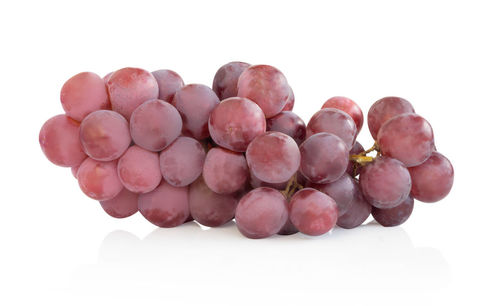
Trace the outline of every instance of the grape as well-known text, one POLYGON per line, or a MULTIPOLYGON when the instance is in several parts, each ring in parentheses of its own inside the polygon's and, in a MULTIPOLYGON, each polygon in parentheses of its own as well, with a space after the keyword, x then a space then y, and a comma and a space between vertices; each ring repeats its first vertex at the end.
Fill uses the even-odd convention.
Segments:
POLYGON ((304 188, 293 195, 290 201, 290 219, 294 226, 302 233, 313 236, 321 235, 331 230, 335 226, 338 216, 338 210, 335 201, 327 195, 321 192, 311 188, 304 188))
POLYGON ((290 219, 290 203, 291 202, 287 201, 287 205, 288 217, 286 222, 283 226, 278 233, 278 235, 291 235, 296 233, 299 232, 298 230, 293 224, 290 219))
POLYGON ((444 198, 450 191, 452 187, 454 179, 454 170, 452 165, 446 157, 437 152, 433 152, 429 158, 423 164, 408 169, 410 173, 412 181, 412 187, 411 192, 414 197, 420 201, 425 202, 435 202, 444 198))
POLYGON ((237 195, 232 194, 224 195, 218 194, 209 189, 201 177, 193 183, 189 188, 189 205, 191 214, 196 221, 203 225, 211 227, 216 227, 224 224, 233 219, 238 201, 237 195))
POLYGON ((247 147, 252 140, 259 135, 265 133, 266 127, 266 122, 264 114, 257 104, 245 98, 236 97, 226 99, 219 104, 211 113, 209 121, 209 132, 214 142, 223 147, 233 151, 242 152, 246 151, 247 147))
POLYGON ((385 97, 375 102, 371 107, 368 113, 367 117, 367 121, 369 129, 373 139, 377 139, 378 132, 382 125, 390 119, 398 115, 406 113, 414 113, 414 109, 412 105, 406 100, 402 98, 396 97, 385 97))
POLYGON ((395 159, 387 157, 379 157, 373 162, 363 167, 360 172, 359 183, 366 200, 372 205, 381 209, 388 209, 396 206, 409 196, 412 183, 409 172, 405 166, 399 161, 395 159))
POLYGON ((287 101, 282 111, 292 111, 294 106, 295 98, 294 93, 291 87, 289 87, 289 95, 287 99, 287 101))
POLYGON ((262 187, 253 190, 240 199, 235 213, 236 223, 239 230, 244 236, 255 239, 268 237, 278 233, 286 222, 288 217, 287 206, 284 196, 278 191, 274 189, 266 187, 262 187))
POLYGON ((188 187, 173 187, 163 180, 160 185, 150 192, 139 195, 138 202, 138 209, 146 220, 159 227, 175 227, 184 223, 189 218, 188 187))
POLYGON ((329 99, 323 104, 322 109, 327 108, 333 108, 341 110, 347 113, 352 118, 355 123, 357 131, 355 135, 358 135, 362 128, 364 120, 362 111, 360 107, 352 100, 348 98, 344 97, 337 96, 329 99))
POLYGON ((208 122, 210 115, 213 110, 219 103, 219 99, 215 93, 208 86, 197 84, 191 84, 183 87, 176 93, 172 101, 172 105, 176 107, 182 117, 183 125, 183 134, 195 138, 199 140, 207 138, 210 136, 208 128, 208 122))
POLYGON ((160 168, 163 178, 170 184, 177 187, 189 185, 197 179, 202 172, 205 158, 205 152, 201 144, 193 138, 181 136, 160 153, 160 168))
POLYGON ((118 173, 120 180, 124 186, 124 187, 133 192, 138 193, 146 193, 151 191, 157 187, 160 184, 162 177, 160 170, 158 153, 148 151, 136 145, 129 148, 119 160, 118 165, 118 173))
POLYGON ((103 161, 110 161, 119 158, 127 149, 131 143, 131 139, 128 122, 123 116, 116 112, 107 110, 99 110, 88 115, 82 122, 80 128, 80 140, 84 150, 89 156, 96 160, 103 161))
POLYGON ((305 139, 306 135, 306 127, 304 122, 299 116, 294 113, 290 111, 284 111, 279 114, 271 118, 267 119, 267 130, 281 132, 293 138, 299 146, 305 139))
POLYGON ((238 96, 250 99, 259 105, 267 118, 273 117, 282 111, 290 95, 290 88, 284 75, 277 68, 267 65, 253 65, 243 71, 238 80, 238 96))
POLYGON ((288 181, 297 171, 299 167, 301 158, 299 149, 295 141, 288 135, 278 132, 267 132, 267 133, 256 137, 247 148, 246 155, 247 162, 251 173, 258 179, 268 183, 280 183, 288 181))
POLYGON ((71 167, 71 171, 73 176, 76 178, 77 178, 77 173, 80 165, 75 166, 71 167))
POLYGON ((124 218, 134 215, 138 210, 138 194, 130 191, 125 188, 123 188, 121 192, 116 196, 110 200, 102 201, 100 203, 105 212, 109 215, 115 218, 124 218))
POLYGON ((102 109, 110 109, 110 104, 104 81, 97 74, 90 72, 82 72, 72 77, 63 84, 60 95, 60 99, 67 116, 71 117, 73 119, 81 122, 87 115, 94 111, 102 109))
POLYGON ((212 88, 220 100, 225 100, 224 99, 237 96, 238 87, 237 89, 238 80, 241 74, 244 70, 251 65, 247 63, 234 61, 226 64, 219 68, 214 77, 213 82, 212 88))
POLYGON ((314 183, 324 184, 333 182, 340 178, 345 172, 347 168, 349 157, 349 150, 345 143, 338 137, 329 133, 319 133, 310 137, 300 146, 301 160, 300 171, 306 179, 314 183))
MULTIPOLYGON (((111 76, 114 72, 115 71, 111 72, 110 72, 105 75, 102 79, 104 81, 105 85, 106 88, 106 84, 109 80, 111 76)), ((109 105, 110 107, 112 106, 110 105, 109 105)))
POLYGON ((141 147, 150 151, 161 151, 174 141, 181 133, 182 127, 182 119, 175 107, 168 103, 158 99, 154 99, 146 102, 137 107, 130 118, 130 132, 134 143, 141 147))
MULTIPOLYGON (((364 148, 363 147, 360 143, 356 141, 354 145, 349 153, 351 155, 356 155, 362 152, 364 152, 364 148)), ((348 166, 346 172, 349 174, 354 177, 354 171, 355 163, 351 161, 349 161, 348 166)))
POLYGON ((93 160, 92 158, 87 158, 80 166, 77 173, 78 182, 81 189, 86 195, 93 199, 100 201, 110 200, 111 199, 118 195, 123 188, 117 173, 117 161, 106 162, 93 160))
POLYGON ((147 101, 153 99, 157 99, 159 94, 159 89, 157 81, 151 73, 145 70, 137 68, 124 68, 114 72, 106 83, 112 107, 113 110, 123 115, 128 121, 132 113, 138 106, 147 101))
POLYGON ((309 183, 305 186, 316 189, 324 193, 334 199, 337 205, 338 211, 338 215, 341 216, 347 212, 351 205, 356 193, 357 183, 349 174, 345 173, 339 179, 334 182, 326 184, 319 184, 309 183))
POLYGON ((351 229, 359 226, 369 217, 372 210, 372 206, 366 201, 363 195, 358 186, 356 186, 356 190, 354 195, 353 200, 348 210, 338 219, 337 224, 340 227, 346 229, 351 229))
POLYGON ((87 156, 83 150, 79 140, 79 129, 80 123, 65 115, 57 115, 46 121, 42 127, 39 134, 39 142, 42 150, 47 158, 53 163, 59 166, 66 167, 71 167, 80 165, 87 156))
POLYGON ((326 108, 315 113, 308 123, 306 130, 306 139, 317 133, 326 132, 333 134, 339 137, 344 141, 348 148, 349 151, 352 147, 356 138, 356 125, 352 118, 346 112, 336 109, 330 108, 326 108))
POLYGON ((184 83, 182 79, 179 74, 172 70, 162 69, 164 70, 159 70, 152 72, 152 74, 156 80, 158 84, 159 89, 159 93, 158 98, 161 100, 171 103, 173 99, 175 94, 178 90, 184 86, 184 83))
POLYGON ((404 114, 394 117, 385 123, 378 132, 377 142, 383 155, 397 159, 402 162, 408 167, 412 167, 422 164, 430 156, 433 151, 434 136, 432 128, 428 122, 420 116, 415 114, 404 114))
POLYGON ((250 172, 250 183, 251 187, 255 188, 262 187, 268 187, 273 188, 279 190, 284 190, 286 187, 288 183, 288 181, 279 183, 270 183, 262 181, 253 175, 254 174, 250 172))
POLYGON ((248 178, 248 170, 247 163, 243 154, 234 152, 221 148, 212 148, 207 153, 202 173, 206 184, 211 190, 217 193, 224 194, 233 193, 243 188, 248 178))
POLYGON ((372 208, 372 215, 376 221, 384 227, 388 227, 397 226, 404 223, 408 219, 411 214, 413 210, 414 205, 414 201, 411 196, 406 198, 403 202, 392 208, 388 209, 379 209, 375 207, 372 208))

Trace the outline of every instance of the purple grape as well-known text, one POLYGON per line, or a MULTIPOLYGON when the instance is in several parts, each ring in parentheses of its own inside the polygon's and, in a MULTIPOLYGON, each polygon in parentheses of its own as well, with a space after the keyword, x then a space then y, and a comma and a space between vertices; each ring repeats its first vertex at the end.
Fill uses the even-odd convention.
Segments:
POLYGON ((427 160, 433 151, 433 147, 434 139, 432 127, 425 119, 418 115, 414 114, 402 114, 391 119, 384 124, 380 129, 378 133, 377 141, 381 151, 382 155, 397 159, 402 162, 408 167, 413 167, 421 164, 427 160))
POLYGON ((155 78, 158 84, 159 88, 159 93, 158 98, 169 103, 171 103, 173 99, 175 94, 178 90, 184 86, 184 83, 182 79, 179 74, 171 70, 164 69, 162 70, 158 70, 151 73, 155 78))
POLYGON ((332 108, 341 110, 347 113, 354 120, 356 127, 356 131, 357 129, 356 135, 358 135, 362 128, 364 120, 362 111, 358 104, 357 104, 352 100, 345 97, 337 96, 329 99, 323 104, 322 109, 327 108, 332 108))
POLYGON ((131 192, 124 187, 119 194, 113 198, 109 200, 103 201, 99 201, 104 211, 109 215, 115 218, 124 218, 134 215, 138 210, 138 200, 139 194, 131 192))
POLYGON ((287 205, 288 217, 286 222, 283 226, 278 233, 278 235, 291 235, 299 232, 299 230, 293 224, 290 219, 290 203, 288 200, 287 205))
POLYGON ((372 206, 366 201, 359 187, 357 187, 354 195, 353 200, 348 210, 338 219, 337 224, 340 227, 346 229, 351 229, 359 226, 369 217, 372 210, 372 206))
POLYGON ((381 209, 373 207, 371 213, 375 220, 380 224, 385 227, 389 227, 396 226, 403 224, 409 217, 413 211, 414 203, 413 197, 409 196, 403 202, 392 208, 388 209, 381 209))
MULTIPOLYGON (((363 147, 360 143, 356 141, 354 145, 349 153, 349 155, 355 155, 360 153, 364 151, 364 149, 363 147)), ((355 163, 351 161, 349 161, 348 166, 346 172, 353 177, 354 177, 354 171, 355 163)))
POLYGON ((278 233, 286 222, 288 217, 287 205, 284 196, 278 191, 274 189, 265 187, 261 187, 253 190, 240 199, 235 213, 236 223, 239 230, 244 236, 255 239, 268 237, 278 233))
POLYGON ((329 133, 319 133, 310 137, 300 146, 301 160, 300 171, 305 177, 305 178, 314 183, 324 184, 333 182, 340 178, 346 171, 349 159, 349 150, 344 141, 342 141, 339 137, 329 133))
POLYGON ((363 167, 360 172, 359 183, 364 196, 369 203, 374 206, 381 209, 388 209, 396 206, 409 196, 412 184, 410 175, 406 167, 399 161, 395 159, 387 157, 379 157, 373 162, 363 167))
POLYGON ((292 111, 294 107, 295 98, 294 93, 291 87, 289 87, 289 95, 286 101, 286 103, 283 109, 282 108, 282 112, 287 111, 292 111))
POLYGON ((410 173, 412 181, 412 185, 411 194, 418 200, 424 202, 435 202, 440 200, 447 196, 452 187, 454 179, 454 170, 452 165, 448 159, 443 155, 437 152, 433 152, 429 158, 422 164, 408 169, 410 173))
POLYGON ((288 183, 288 181, 280 183, 270 183, 262 181, 256 177, 250 171, 250 184, 252 188, 267 187, 273 188, 279 190, 284 190, 286 187, 288 183))
POLYGON ((304 188, 293 195, 290 201, 290 219, 293 225, 302 233, 313 236, 321 235, 331 230, 336 224, 338 216, 338 210, 335 201, 327 195, 321 192, 311 188, 304 188))
POLYGON ((236 62, 230 62, 226 64, 219 68, 214 77, 213 82, 212 88, 220 100, 225 100, 224 99, 237 96, 238 89, 237 84, 238 84, 238 80, 243 71, 251 65, 247 63, 241 62, 234 61, 236 62))
POLYGON ((308 123, 306 130, 306 139, 317 133, 325 132, 333 134, 339 137, 344 141, 350 151, 356 138, 357 131, 355 122, 348 114, 341 110, 332 108, 326 108, 315 113, 308 123))
POLYGON ((93 199, 100 201, 104 201, 109 200, 117 196, 123 188, 117 173, 117 161, 106 162, 93 160, 92 158, 87 158, 80 166, 77 173, 78 182, 81 189, 86 195, 93 199))
POLYGON ((379 130, 385 122, 398 115, 406 113, 415 113, 413 106, 406 100, 402 98, 396 97, 385 97, 375 102, 371 107, 368 113, 367 117, 367 121, 369 129, 373 139, 377 139, 378 132, 379 130))
POLYGON ((133 192, 138 193, 146 193, 155 189, 160 183, 162 179, 159 163, 159 158, 157 153, 148 151, 138 146, 134 145, 129 148, 119 160, 118 165, 118 173, 120 180, 124 186, 124 187, 133 192))
POLYGON ((243 154, 234 152, 219 147, 208 150, 203 168, 203 177, 208 187, 214 192, 222 194, 230 194, 242 189, 247 181, 249 173, 246 160, 243 154))
POLYGON ((305 139, 306 137, 306 127, 304 122, 299 116, 294 113, 290 111, 284 111, 271 118, 267 119, 267 130, 281 132, 293 138, 299 146, 305 139))
POLYGON ((345 173, 339 179, 334 182, 326 184, 319 184, 309 183, 305 186, 316 189, 326 194, 336 201, 338 209, 338 215, 341 216, 346 213, 352 203, 356 193, 357 183, 349 174, 345 173))

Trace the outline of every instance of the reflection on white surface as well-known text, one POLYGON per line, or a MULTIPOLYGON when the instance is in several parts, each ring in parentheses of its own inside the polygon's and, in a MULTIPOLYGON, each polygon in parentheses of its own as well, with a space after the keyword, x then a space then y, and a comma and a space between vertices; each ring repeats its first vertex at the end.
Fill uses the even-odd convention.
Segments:
POLYGON ((188 294, 194 293, 197 297, 222 291, 228 283, 238 283, 242 293, 248 290, 268 294, 279 292, 298 297, 306 293, 327 291, 360 292, 383 290, 405 291, 417 289, 426 290, 438 290, 448 285, 451 279, 449 266, 439 250, 429 247, 415 247, 403 227, 384 228, 375 224, 368 224, 353 230, 336 229, 325 236, 313 238, 298 234, 290 236, 278 236, 261 240, 252 240, 241 237, 233 222, 223 227, 204 230, 192 222, 174 229, 156 229, 143 239, 123 230, 113 231, 105 237, 98 252, 96 263, 79 267, 72 280, 72 290, 84 292, 100 291, 100 294, 140 295, 141 289, 158 297, 164 296, 175 297, 181 300, 188 294))

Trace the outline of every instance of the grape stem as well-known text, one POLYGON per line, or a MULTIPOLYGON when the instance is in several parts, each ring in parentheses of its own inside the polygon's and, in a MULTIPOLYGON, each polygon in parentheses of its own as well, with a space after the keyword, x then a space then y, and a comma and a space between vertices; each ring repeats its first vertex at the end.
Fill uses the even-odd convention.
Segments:
POLYGON ((285 189, 285 190, 280 191, 285 197, 285 198, 289 199, 296 191, 301 189, 304 188, 300 183, 299 185, 297 178, 297 174, 294 174, 290 180, 289 180, 285 189))
POLYGON ((364 166, 372 162, 381 155, 379 146, 377 142, 375 142, 373 146, 367 150, 361 152, 357 154, 350 155, 349 160, 355 163, 354 168, 354 177, 356 176, 360 167, 360 166, 364 166), (368 156, 366 155, 374 151, 378 152, 377 153, 375 157, 368 156))

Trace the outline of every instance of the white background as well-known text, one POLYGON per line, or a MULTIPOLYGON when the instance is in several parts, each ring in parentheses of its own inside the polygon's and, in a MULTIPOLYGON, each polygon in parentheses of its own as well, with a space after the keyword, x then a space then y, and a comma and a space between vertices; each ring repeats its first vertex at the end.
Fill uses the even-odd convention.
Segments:
MULTIPOLYGON (((0 260, 0 305, 143 305, 150 302, 174 305, 386 305, 439 305, 465 303, 479 305, 498 305, 499 245, 498 114, 500 110, 500 11, 493 1, 246 1, 175 1, 5 1, 0 4, 1 163, 0 260), (388 229, 372 224, 348 231, 337 229, 317 239, 299 235, 258 240, 244 239, 233 225, 206 230, 193 223, 160 231, 137 215, 123 221, 110 218, 102 211, 98 203, 83 196, 69 170, 49 164, 38 146, 39 127, 50 117, 62 112, 58 92, 66 79, 81 71, 93 71, 102 75, 128 65, 152 70, 168 68, 179 72, 186 82, 210 84, 217 67, 232 60, 271 64, 283 70, 296 94, 296 111, 306 122, 328 97, 344 94, 358 102, 366 114, 373 101, 390 94, 405 97, 433 125, 438 149, 452 160, 456 172, 454 189, 446 199, 436 204, 417 203, 411 219, 401 227, 388 229)), ((366 126, 359 138, 367 148, 372 142, 366 126)))

